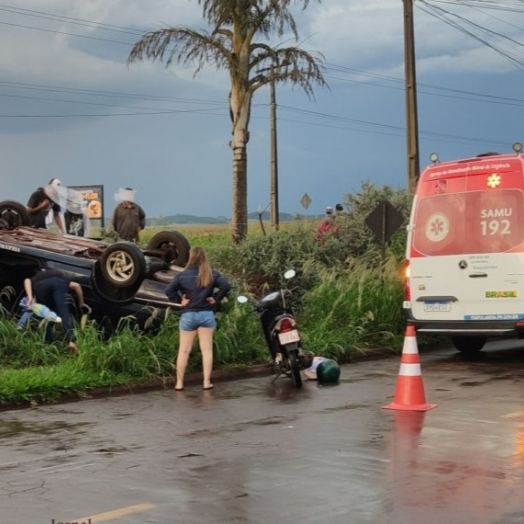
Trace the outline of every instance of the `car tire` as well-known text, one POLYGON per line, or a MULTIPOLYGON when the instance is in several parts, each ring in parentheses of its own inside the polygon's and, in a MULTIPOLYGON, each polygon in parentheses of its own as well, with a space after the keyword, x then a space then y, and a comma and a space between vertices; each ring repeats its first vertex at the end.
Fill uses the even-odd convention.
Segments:
POLYGON ((29 214, 25 206, 18 202, 14 201, 2 201, 0 204, 0 229, 14 229, 20 226, 28 226, 30 222, 29 214))
POLYGON ((189 259, 189 255, 190 245, 185 236, 178 232, 174 231, 166 231, 158 233, 151 238, 146 247, 146 252, 150 252, 150 254, 164 260, 170 265, 174 265, 184 267, 189 259))
POLYGON ((100 269, 102 277, 107 283, 116 288, 127 288, 139 286, 145 278, 146 270, 146 263, 144 255, 141 249, 136 244, 125 242, 118 242, 108 246, 104 251, 100 260, 100 269))
POLYGON ((114 309, 114 305, 120 307, 132 303, 142 283, 139 279, 133 286, 125 288, 116 286, 107 281, 106 277, 103 276, 101 270, 102 266, 99 260, 93 267, 92 284, 95 295, 107 303, 104 309, 114 309))
POLYGON ((452 336, 451 339, 454 347, 463 354, 468 356, 472 356, 478 354, 482 349, 486 343, 487 337, 483 336, 452 336))

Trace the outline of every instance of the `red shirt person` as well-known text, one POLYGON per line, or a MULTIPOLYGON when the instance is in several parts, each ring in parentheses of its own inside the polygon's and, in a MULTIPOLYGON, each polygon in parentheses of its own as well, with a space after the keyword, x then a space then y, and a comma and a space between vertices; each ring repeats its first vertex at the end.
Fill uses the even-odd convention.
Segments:
POLYGON ((321 242, 325 240, 326 235, 332 232, 335 232, 339 227, 339 225, 335 223, 334 219, 333 208, 329 206, 326 209, 324 221, 318 226, 317 231, 316 240, 321 242))

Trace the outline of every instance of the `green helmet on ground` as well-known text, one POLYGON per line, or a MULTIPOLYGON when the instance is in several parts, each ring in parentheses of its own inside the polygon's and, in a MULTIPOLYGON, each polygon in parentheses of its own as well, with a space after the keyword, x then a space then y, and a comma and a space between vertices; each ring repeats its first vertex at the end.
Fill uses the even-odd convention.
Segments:
POLYGON ((338 383, 340 376, 340 367, 337 362, 331 359, 326 359, 319 363, 317 370, 317 378, 319 383, 338 383))

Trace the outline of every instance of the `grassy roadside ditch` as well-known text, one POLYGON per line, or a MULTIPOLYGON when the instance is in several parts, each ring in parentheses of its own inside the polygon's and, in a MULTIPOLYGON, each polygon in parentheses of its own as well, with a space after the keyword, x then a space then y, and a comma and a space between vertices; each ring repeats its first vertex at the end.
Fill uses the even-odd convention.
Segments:
MULTIPOLYGON (((0 406, 27 405, 54 402, 67 398, 82 398, 95 389, 133 388, 153 384, 163 385, 171 384, 178 341, 178 318, 174 313, 168 316, 156 333, 144 333, 134 328, 131 319, 124 319, 119 329, 111 338, 105 339, 95 323, 89 321, 77 329, 79 355, 71 355, 61 343, 47 344, 43 341, 43 324, 35 322, 24 332, 17 331, 15 319, 5 312, 0 321, 0 406)), ((387 347, 396 352, 402 347, 404 323, 399 306, 401 290, 397 282, 378 279, 375 271, 351 269, 351 275, 327 272, 322 274, 318 284, 301 296, 297 316, 305 348, 319 355, 331 357, 346 363, 377 348, 387 347)), ((215 370, 233 375, 245 372, 250 367, 270 363, 257 317, 246 307, 235 302, 234 296, 240 292, 236 288, 223 312, 218 315, 218 327, 215 338, 215 370)), ((200 352, 195 347, 188 372, 199 372, 201 368, 200 352)))
MULTIPOLYGON (((234 284, 229 301, 219 315, 214 350, 214 370, 230 376, 270 363, 258 319, 247 306, 238 304, 235 299, 240 293, 258 299, 271 289, 278 289, 286 269, 294 268, 298 275, 291 281, 292 299, 304 347, 317 355, 330 357, 344 363, 376 353, 377 347, 400 353, 405 331, 405 320, 402 309, 403 289, 399 267, 405 250, 405 231, 400 230, 384 250, 365 224, 365 219, 381 200, 387 199, 407 216, 410 201, 404 192, 364 184, 361 193, 346 196, 346 212, 337 219, 339 228, 322 242, 315 241, 316 224, 298 221, 268 235, 256 230, 240 245, 230 245, 227 230, 182 230, 192 245, 201 245, 209 252, 213 267, 223 272, 234 284)), ((34 321, 30 329, 20 332, 16 330, 16 319, 10 312, 0 310, 0 409, 6 406, 39 404, 87 396, 96 390, 172 384, 178 341, 178 316, 170 313, 155 333, 144 333, 133 327, 133 318, 123 318, 115 334, 107 339, 92 320, 77 326, 78 355, 71 356, 62 344, 44 344, 43 327, 34 321)), ((199 350, 195 348, 187 372, 200 372, 201 366, 199 350)), ((144 231, 142 242, 146 243, 156 230, 144 231)))

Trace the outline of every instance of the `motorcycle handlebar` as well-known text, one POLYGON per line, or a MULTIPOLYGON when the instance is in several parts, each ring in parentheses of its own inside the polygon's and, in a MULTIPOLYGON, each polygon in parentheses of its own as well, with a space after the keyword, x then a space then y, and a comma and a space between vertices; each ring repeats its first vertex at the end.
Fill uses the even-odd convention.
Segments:
POLYGON ((267 309, 274 307, 278 304, 285 305, 285 298, 286 298, 292 295, 292 291, 287 289, 283 289, 278 292, 275 296, 268 300, 268 297, 275 292, 270 293, 263 298, 255 302, 252 310, 257 312, 261 312, 267 309))

